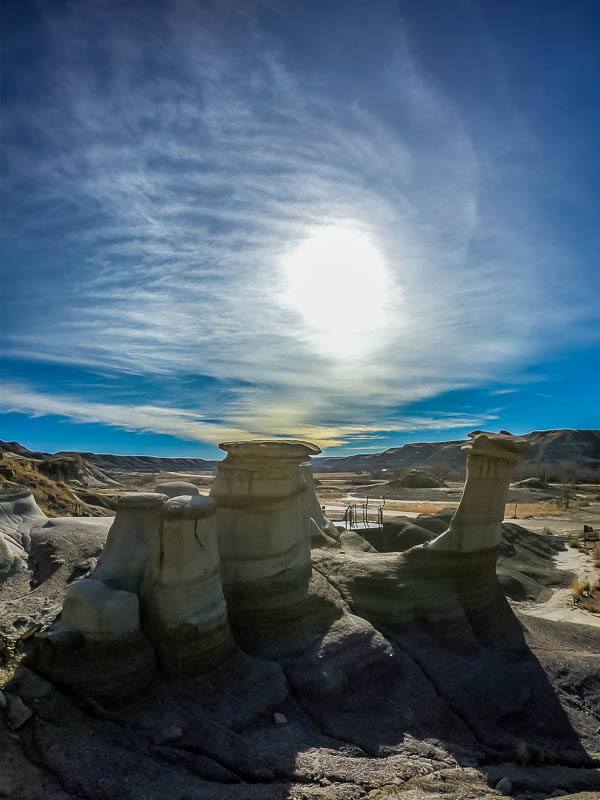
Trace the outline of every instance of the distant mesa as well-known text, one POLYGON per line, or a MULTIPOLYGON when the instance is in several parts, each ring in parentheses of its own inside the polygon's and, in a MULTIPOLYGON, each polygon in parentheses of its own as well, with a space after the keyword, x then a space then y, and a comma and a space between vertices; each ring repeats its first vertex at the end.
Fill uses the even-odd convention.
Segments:
MULTIPOLYGON (((314 471, 364 471, 373 472, 385 469, 393 471, 410 468, 463 470, 467 458, 461 449, 463 442, 458 440, 438 442, 410 443, 378 453, 360 454, 342 457, 320 457, 313 460, 314 471)), ((537 465, 557 465, 568 462, 575 464, 582 469, 600 470, 600 430, 563 430, 535 431, 524 436, 530 446, 530 452, 522 462, 523 469, 537 465)))
MULTIPOLYGON (((212 471, 217 468, 218 461, 193 458, 173 458, 153 456, 120 455, 70 451, 58 451, 54 456, 64 458, 79 457, 103 471, 109 471, 164 472, 183 472, 212 471)), ((0 453, 6 452, 32 459, 44 459, 52 455, 46 452, 32 451, 17 442, 0 441, 0 453)))

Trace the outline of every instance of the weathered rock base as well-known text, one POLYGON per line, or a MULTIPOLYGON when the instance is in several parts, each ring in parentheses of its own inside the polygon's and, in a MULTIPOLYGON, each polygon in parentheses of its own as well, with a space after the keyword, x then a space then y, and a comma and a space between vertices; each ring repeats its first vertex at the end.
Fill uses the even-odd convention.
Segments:
POLYGON ((254 655, 268 655, 273 649, 279 652, 286 649, 286 644, 290 639, 290 629, 300 626, 307 622, 311 607, 308 588, 311 575, 311 568, 282 570, 276 577, 269 577, 241 584, 228 584, 224 588, 229 614, 229 620, 236 640, 243 649, 254 655))
POLYGON ((120 704, 148 691, 157 674, 157 664, 154 650, 147 639, 141 632, 103 641, 86 641, 71 633, 63 638, 54 639, 46 633, 39 634, 33 646, 32 655, 27 661, 42 675, 57 685, 80 696, 88 697, 108 705, 120 704))
POLYGON ((173 629, 166 629, 157 636, 155 645, 156 657, 161 673, 170 678, 183 677, 192 677, 212 670, 217 667, 229 657, 235 646, 226 617, 222 617, 220 624, 211 623, 205 625, 189 623, 184 623, 173 629))

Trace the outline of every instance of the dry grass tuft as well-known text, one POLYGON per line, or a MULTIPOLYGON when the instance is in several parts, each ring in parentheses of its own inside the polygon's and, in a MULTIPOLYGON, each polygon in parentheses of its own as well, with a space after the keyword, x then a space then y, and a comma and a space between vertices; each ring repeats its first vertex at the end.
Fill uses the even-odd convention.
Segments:
POLYGON ((540 502, 520 503, 508 503, 505 507, 505 519, 508 520, 515 517, 515 504, 516 506, 517 518, 543 517, 548 516, 556 517, 568 515, 571 511, 548 501, 538 501, 540 502))
MULTIPOLYGON (((459 503, 450 501, 439 503, 424 501, 410 501, 386 500, 384 514, 385 516, 385 510, 396 511, 414 512, 422 514, 435 514, 444 509, 455 511, 459 503)), ((373 501, 373 510, 375 510, 379 501, 373 501)))
POLYGON ((0 475, 0 489, 13 487, 17 485, 26 487, 31 490, 38 505, 47 516, 52 517, 66 515, 77 515, 83 509, 89 509, 88 505, 81 502, 69 485, 61 481, 54 480, 39 472, 36 468, 36 461, 17 456, 6 456, 2 461, 3 471, 0 475))
POLYGON ((581 578, 577 577, 571 584, 571 589, 574 599, 576 600, 580 598, 590 597, 595 590, 599 588, 600 584, 600 578, 596 577, 590 578, 581 578))

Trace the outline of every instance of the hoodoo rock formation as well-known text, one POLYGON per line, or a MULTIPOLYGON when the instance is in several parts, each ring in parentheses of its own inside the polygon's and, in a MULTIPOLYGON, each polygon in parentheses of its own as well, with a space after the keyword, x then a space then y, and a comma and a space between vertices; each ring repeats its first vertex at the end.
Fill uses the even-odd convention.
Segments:
POLYGON ((307 611, 308 587, 311 574, 310 538, 312 533, 308 504, 308 487, 299 465, 321 450, 317 447, 304 442, 286 441, 250 441, 220 444, 227 456, 220 466, 210 495, 217 501, 217 525, 224 587, 231 623, 239 640, 253 652, 260 648, 263 641, 278 637, 290 623, 303 617, 307 611))
POLYGON ((145 631, 156 649, 160 666, 166 674, 178 676, 197 674, 221 663, 233 647, 222 588, 215 520, 216 502, 210 498, 195 495, 174 497, 166 502, 161 510, 158 547, 154 548, 147 563, 141 590, 141 597, 145 631))
POLYGON ((512 468, 528 445, 516 437, 481 433, 465 446, 468 454, 467 480, 461 502, 448 530, 433 540, 416 546, 402 553, 365 551, 363 540, 343 537, 340 551, 329 549, 313 551, 313 560, 360 615, 396 634, 434 634, 439 640, 454 646, 487 640, 497 635, 508 637, 511 629, 518 627, 496 578, 496 565, 505 500, 512 468))
POLYGON ((184 676, 212 669, 227 656, 233 647, 221 584, 220 565, 216 536, 214 500, 196 494, 171 498, 159 493, 131 493, 120 498, 114 523, 109 531, 105 548, 92 575, 68 588, 61 620, 38 638, 33 659, 41 671, 60 683, 110 703, 148 688, 156 672, 156 662, 166 676, 184 676), (108 679, 99 679, 98 670, 108 679))
MULTIPOLYGON (((233 639, 247 652, 268 657, 303 653, 303 668, 308 676, 323 660, 311 651, 315 640, 321 649, 333 633, 337 656, 345 650, 343 630, 351 612, 395 636, 431 636, 451 647, 479 646, 500 637, 504 643, 519 638, 517 624, 497 581, 496 564, 505 499, 513 466, 528 447, 522 440, 508 435, 478 434, 464 447, 468 452, 467 480, 461 503, 446 532, 403 553, 380 553, 353 532, 342 535, 326 520, 318 503, 307 458, 321 451, 313 445, 295 441, 255 441, 221 444, 228 455, 220 465, 210 498, 197 495, 168 496, 158 493, 132 493, 122 497, 103 552, 91 576, 72 585, 66 595, 61 621, 39 638, 38 663, 42 671, 69 685, 67 662, 73 655, 94 663, 83 679, 89 692, 89 677, 102 661, 122 687, 144 688, 154 675, 155 659, 162 674, 173 677, 198 674, 221 663, 233 649, 233 639), (116 651, 134 652, 139 647, 132 664, 113 658, 116 651), (322 577, 340 593, 342 604, 324 592, 322 577), (143 677, 134 682, 134 670, 143 677), (311 580, 313 563, 318 573, 311 580)), ((104 699, 114 690, 111 682, 98 687, 104 699)), ((173 484, 171 494, 187 486, 173 484)))
POLYGON ((500 525, 504 517, 504 511, 508 489, 514 466, 526 455, 530 448, 526 439, 502 434, 479 434, 461 449, 467 453, 467 478, 461 501, 447 531, 431 542, 424 545, 428 549, 462 553, 470 553, 496 548, 500 545, 500 525))
POLYGON ((158 546, 158 537, 161 509, 167 498, 165 494, 134 492, 122 496, 118 501, 115 519, 110 529, 105 547, 96 568, 93 576, 111 588, 138 593, 147 563, 158 546))
MULTIPOLYGON (((186 485, 162 485, 164 493, 132 493, 121 498, 102 553, 84 550, 88 570, 77 572, 67 556, 74 537, 82 548, 92 532, 99 537, 100 522, 47 521, 25 494, 0 501, 3 563, 15 558, 24 565, 34 548, 46 551, 44 574, 61 586, 62 613, 25 640, 25 659, 6 688, 10 708, 32 705, 22 724, 22 752, 61 781, 57 796, 137 800, 150 795, 236 800, 348 800, 361 797, 418 797, 422 779, 441 797, 455 779, 467 782, 467 791, 448 797, 498 797, 494 788, 503 776, 520 786, 546 791, 547 786, 597 787, 597 763, 589 754, 597 727, 599 684, 593 674, 600 650, 589 634, 567 631, 528 616, 524 627, 505 600, 496 575, 503 510, 512 468, 527 449, 520 438, 478 432, 467 445, 468 471, 463 497, 453 520, 429 517, 432 538, 402 552, 377 550, 377 537, 362 536, 360 530, 338 531, 321 513, 308 461, 320 448, 301 441, 228 442, 209 498, 192 492, 186 485)), ((14 749, 15 735, 5 741, 14 749)))

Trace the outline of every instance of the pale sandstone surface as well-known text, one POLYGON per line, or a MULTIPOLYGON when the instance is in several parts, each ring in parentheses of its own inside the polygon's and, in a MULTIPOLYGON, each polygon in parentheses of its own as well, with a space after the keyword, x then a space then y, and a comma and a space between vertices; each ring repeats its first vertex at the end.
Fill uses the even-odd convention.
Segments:
POLYGON ((308 508, 308 488, 299 466, 320 449, 304 442, 264 441, 222 443, 227 456, 220 464, 211 492, 217 503, 217 526, 223 583, 230 620, 239 642, 251 652, 268 654, 273 641, 284 642, 286 626, 301 624, 306 617, 311 564, 310 541, 312 529, 308 508))
MULTIPOLYGON (((34 658, 19 668, 5 690, 33 711, 18 731, 12 731, 0 710, 0 796, 27 800, 72 798, 142 800, 149 798, 260 800, 315 798, 337 800, 501 797, 495 785, 506 777, 516 798, 541 800, 557 789, 597 798, 600 776, 596 761, 600 704, 600 640, 596 630, 526 618, 524 626, 512 613, 495 578, 500 524, 496 517, 498 499, 491 490, 483 507, 464 499, 468 525, 455 528, 453 549, 412 548, 405 552, 380 552, 358 532, 350 532, 309 552, 316 514, 302 461, 307 458, 305 443, 230 443, 215 497, 230 561, 223 594, 234 609, 236 643, 262 657, 234 648, 210 671, 193 658, 187 678, 164 668, 160 644, 173 628, 187 633, 173 640, 173 653, 187 654, 186 635, 199 622, 215 622, 210 609, 221 608, 213 568, 219 561, 213 501, 196 497, 130 502, 136 514, 110 538, 112 552, 132 553, 133 568, 116 570, 117 560, 103 559, 106 581, 98 580, 98 569, 72 587, 99 582, 105 589, 84 589, 110 597, 134 587, 140 603, 140 624, 149 634, 131 632, 98 638, 92 599, 78 637, 62 639, 64 620, 55 625, 58 646, 47 643, 43 634, 28 641, 69 655, 55 664, 34 658), (291 553, 282 548, 271 519, 290 526, 281 532, 291 553), (483 524, 479 550, 475 533, 479 518, 483 524), (245 616, 241 600, 249 599, 251 613, 245 616), (145 516, 148 504, 154 505, 151 524, 145 516), (284 716, 286 724, 275 724, 274 713, 284 716), (244 557, 234 560, 236 540, 244 557), (30 670, 44 669, 51 682, 30 670)), ((40 588, 66 567, 77 576, 76 561, 66 539, 54 534, 52 559, 47 557, 40 588)), ((452 527, 442 518, 419 519, 419 529, 431 528, 432 539, 452 527)))
POLYGON ((480 434, 462 448, 467 451, 467 479, 461 500, 448 530, 423 547, 430 549, 464 553, 475 552, 497 547, 500 543, 500 525, 504 517, 506 498, 514 466, 528 452, 529 446, 526 439, 499 434, 495 435, 480 434))
POLYGON ((197 495, 199 492, 198 487, 191 483, 180 481, 166 481, 155 485, 155 492, 163 494, 170 498, 181 496, 197 495))
POLYGON ((119 498, 115 519, 109 531, 107 541, 94 573, 95 578, 114 588, 126 591, 137 592, 144 574, 147 562, 157 545, 160 511, 168 496, 157 493, 132 492, 119 498))
POLYGON ((66 594, 61 617, 63 628, 76 630, 86 638, 98 640, 114 637, 126 636, 140 630, 139 600, 135 593, 111 589, 101 581, 90 579, 76 582, 66 594))
POLYGON ((9 569, 16 559, 25 559, 29 546, 31 528, 36 525, 43 524, 47 519, 36 503, 31 492, 27 488, 18 487, 0 491, 0 571, 9 569))
POLYGON ((199 669, 219 664, 234 647, 227 619, 227 610, 222 588, 215 516, 216 502, 211 498, 192 495, 173 497, 162 506, 158 546, 147 563, 140 592, 145 631, 156 649, 161 667, 171 675, 195 674, 199 669))

